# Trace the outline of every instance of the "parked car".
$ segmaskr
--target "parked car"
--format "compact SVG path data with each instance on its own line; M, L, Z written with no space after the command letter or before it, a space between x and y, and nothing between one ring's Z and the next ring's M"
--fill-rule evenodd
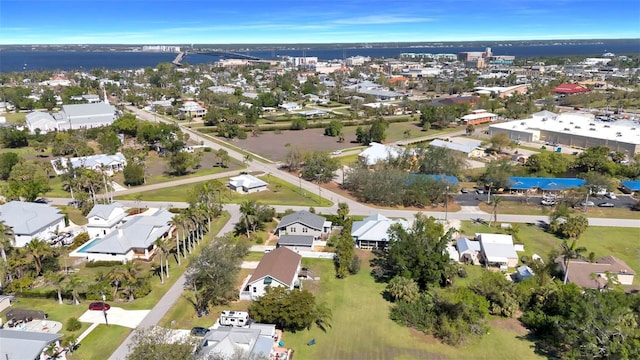
M480 188L478 188L477 190L476 188L476 193L479 194L484 194L484 189Z
M105 311L110 309L110 305L108 303L102 302L94 302L89 305L89 310Z
M462 193L466 193L465 194L469 192L470 191L466 188L464 187L462 188L461 188L460 192Z
M606 203L602 203L598 204L598 207L604 207L611 208L615 207L615 204L608 202L604 202Z
M580 203L580 206L583 207L587 206L591 207L595 206L595 203L592 201L584 202L584 201Z
M541 205L548 206L552 206L556 205L556 202L552 200L547 199L543 199L542 201L541 199Z
M210 329L202 327L195 327L191 329L191 335L196 336L202 337L206 335L210 330Z
M616 197L615 193L611 192L608 192L605 196L610 199L617 199L617 195Z
M331 153L333 155L338 155L342 154L342 150L336 150Z

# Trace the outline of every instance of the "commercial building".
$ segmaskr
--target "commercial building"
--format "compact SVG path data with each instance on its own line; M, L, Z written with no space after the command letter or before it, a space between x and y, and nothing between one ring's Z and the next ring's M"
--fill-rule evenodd
M60 131L72 129L91 128L111 125L118 116L117 111L115 107L107 103L98 103L63 105L60 112L52 114L44 112L36 111L31 113L26 116L26 124L32 134L39 128L42 134L51 131Z
M594 115L585 113L563 113L559 115L546 111L532 114L531 119L519 120L489 125L489 132L490 136L500 133L507 133L510 139L515 141L538 142L538 141L584 149L596 146L605 146L614 151L620 151L632 155L640 152L640 122L633 120L621 120L614 122L596 120Z
M498 119L498 115L490 113L483 109L479 109L477 110L473 110L471 114L466 115L461 118L463 124L468 125L476 125L480 124L493 122Z

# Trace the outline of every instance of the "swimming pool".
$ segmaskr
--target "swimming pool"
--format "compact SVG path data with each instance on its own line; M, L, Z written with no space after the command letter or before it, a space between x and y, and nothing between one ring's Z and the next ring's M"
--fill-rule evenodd
M77 253L86 253L89 248L90 248L99 242L102 238L96 238L84 244L79 248L74 251Z

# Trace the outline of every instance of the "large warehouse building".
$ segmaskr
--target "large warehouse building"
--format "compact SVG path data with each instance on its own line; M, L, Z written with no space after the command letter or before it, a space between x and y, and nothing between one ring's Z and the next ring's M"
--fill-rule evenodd
M607 122L596 120L592 114L582 113L567 113L557 114L546 111L534 113L530 119L512 121L490 125L489 130L491 136L498 133L507 133L511 139L529 142L548 142L560 145L584 149L596 146L607 146L613 151L619 151L624 152L632 156L640 151L640 123L634 120L621 120L614 122Z

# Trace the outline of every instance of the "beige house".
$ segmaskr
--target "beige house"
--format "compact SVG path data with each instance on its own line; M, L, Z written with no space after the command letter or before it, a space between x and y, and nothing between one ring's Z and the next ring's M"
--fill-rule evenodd
M607 256L602 258L597 259L595 263L591 263L583 260L571 260L569 264L568 281L584 288L599 289L603 289L607 287L608 281L608 276L615 275L619 284L624 285L632 285L636 272L623 261L612 256ZM564 260L561 257L556 260L561 266L563 273L566 269Z

